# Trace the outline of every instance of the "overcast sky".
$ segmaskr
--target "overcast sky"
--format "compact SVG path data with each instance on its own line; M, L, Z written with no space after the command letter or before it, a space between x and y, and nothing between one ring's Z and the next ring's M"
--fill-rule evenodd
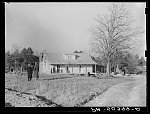
M89 30L95 23L94 19L98 14L102 14L110 3L97 2L71 3L60 3L13 3L5 4L5 18L6 30L5 28L6 33L5 40L5 50L12 50L12 44L15 43L22 47L30 47L34 49L39 51L46 50L49 52L57 52L66 53L72 52L76 50L86 50L88 49L90 33ZM145 2L135 3L130 2L127 6L129 10L133 15L137 22L137 26L142 26L145 28L146 23L145 19L146 19L144 12L146 6ZM143 36L139 38L138 42L134 43L136 44L134 53L140 54L140 56L144 56L144 51L146 48L146 39L144 34Z

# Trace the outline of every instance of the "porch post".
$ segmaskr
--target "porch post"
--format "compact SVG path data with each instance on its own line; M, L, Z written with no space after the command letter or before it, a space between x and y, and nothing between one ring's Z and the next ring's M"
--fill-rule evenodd
M87 73L87 64L86 66L86 75Z
M96 63L95 65L95 74L96 72Z
M73 64L72 66L72 74L73 72Z
M66 76L68 73L68 68L67 70L68 66L67 64L66 67Z
M79 75L80 73L80 64L79 66Z

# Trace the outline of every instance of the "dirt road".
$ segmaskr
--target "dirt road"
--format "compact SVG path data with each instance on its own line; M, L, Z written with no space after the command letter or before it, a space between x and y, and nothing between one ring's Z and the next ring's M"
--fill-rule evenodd
M88 106L92 107L97 106L97 107L102 106L146 106L146 76L135 76L132 78L135 78L135 81L130 82L122 83L115 85L109 89L101 95L96 98L93 100L84 105L84 106Z

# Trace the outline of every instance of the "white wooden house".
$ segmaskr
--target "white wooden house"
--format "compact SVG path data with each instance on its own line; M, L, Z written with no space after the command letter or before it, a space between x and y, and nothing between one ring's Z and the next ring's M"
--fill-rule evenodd
M80 74L84 74L89 73L87 72L93 73L94 70L92 69L96 69L96 62L92 60L90 56L87 54L83 52L84 53L74 53L68 54L52 53L46 53L46 51L44 51L44 52L40 54L39 61L40 61L39 66L39 74L48 74L59 73L63 73Z

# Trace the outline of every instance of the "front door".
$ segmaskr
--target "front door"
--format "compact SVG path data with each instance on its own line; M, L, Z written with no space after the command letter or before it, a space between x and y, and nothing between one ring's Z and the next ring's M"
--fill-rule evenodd
M60 65L57 65L57 73L60 73Z

